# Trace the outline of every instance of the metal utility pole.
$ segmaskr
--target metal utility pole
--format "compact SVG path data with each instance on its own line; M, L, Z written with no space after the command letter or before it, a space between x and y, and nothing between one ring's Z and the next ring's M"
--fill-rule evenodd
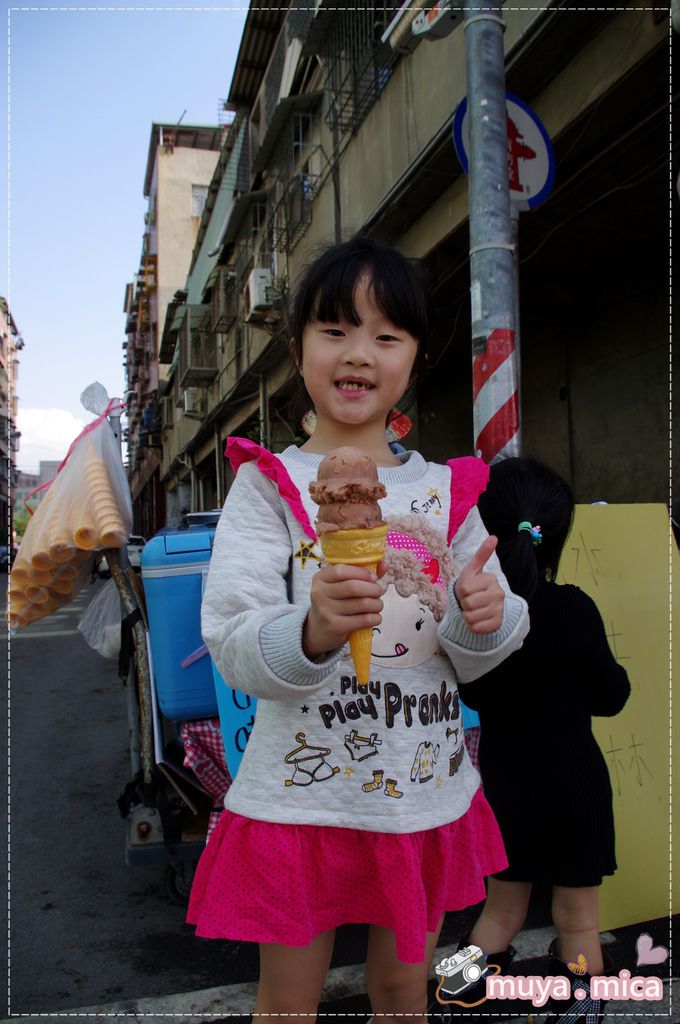
M469 193L474 448L489 463L505 456L519 454L521 445L519 409L519 365L516 327L517 323L513 255L514 249L508 181L508 144L502 20L499 0L465 0L464 21L468 104L470 130Z

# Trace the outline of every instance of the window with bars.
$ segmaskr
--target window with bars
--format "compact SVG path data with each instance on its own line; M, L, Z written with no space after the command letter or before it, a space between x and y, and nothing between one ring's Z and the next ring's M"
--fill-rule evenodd
M377 3L356 11L338 12L320 47L328 63L328 76L326 83L330 101L326 115L327 126L343 133L356 131L380 96L392 74L398 55L379 47L381 36L399 8L399 4Z

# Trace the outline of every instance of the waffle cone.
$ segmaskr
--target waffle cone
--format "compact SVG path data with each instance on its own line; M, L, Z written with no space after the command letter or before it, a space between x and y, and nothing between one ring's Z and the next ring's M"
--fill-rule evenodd
M32 567L29 573L29 579L26 583L34 584L38 586L46 586L51 582L53 575L52 569L40 569Z
M99 546L103 548L119 548L125 546L127 536L122 523L119 519L102 525L99 540Z
M23 560L17 557L11 569L10 578L10 585L24 583L30 580L30 564Z
M331 531L320 534L320 541L325 561L331 564L362 565L375 573L378 564L384 556L386 539L389 528L388 524L384 523L376 527L365 529ZM369 680L372 640L372 627L353 631L348 637L358 685L366 686Z
M369 682L373 629L370 627L355 631L349 634L349 644L354 666L357 682L360 686L366 686Z
M52 566L52 561L47 550L43 550L41 549L34 552L30 557L31 566L38 569L49 570Z
M62 577L54 577L47 585L47 589L51 596L53 597L59 594L69 596L74 596L75 581L65 579Z
M62 531L52 537L48 553L51 560L55 564L60 565L70 561L76 551L69 531Z
M75 556L70 562L59 565L55 573L55 578L72 581L76 579L79 573L79 566L82 562ZM87 555L87 552L78 552L79 556L83 554Z
M321 533L319 537L325 560L331 564L337 564L360 565L375 568L384 555L386 539L389 528L388 524L384 523L370 529L338 530Z
M97 533L94 523L84 513L80 522L74 532L74 540L77 547L82 550L95 550L97 546Z

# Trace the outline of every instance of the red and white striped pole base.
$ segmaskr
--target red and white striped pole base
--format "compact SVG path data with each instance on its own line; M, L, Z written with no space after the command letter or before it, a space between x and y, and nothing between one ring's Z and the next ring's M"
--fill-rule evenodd
M475 453L489 464L502 458L520 455L519 386L518 362L515 347L515 331L508 329L496 329L489 334L483 349L473 355L473 413Z

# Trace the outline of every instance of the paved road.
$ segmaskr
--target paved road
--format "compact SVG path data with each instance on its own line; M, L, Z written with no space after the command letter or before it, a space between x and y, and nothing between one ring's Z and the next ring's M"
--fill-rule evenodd
M45 1012L109 1002L121 997L149 997L256 978L257 958L254 946L201 942L183 922L183 909L170 903L165 891L163 867L127 867L124 858L126 827L115 804L130 776L125 693L114 662L103 659L89 648L75 627L85 606L103 584L87 585L73 604L20 632L11 642L10 671L10 972L10 1012Z

